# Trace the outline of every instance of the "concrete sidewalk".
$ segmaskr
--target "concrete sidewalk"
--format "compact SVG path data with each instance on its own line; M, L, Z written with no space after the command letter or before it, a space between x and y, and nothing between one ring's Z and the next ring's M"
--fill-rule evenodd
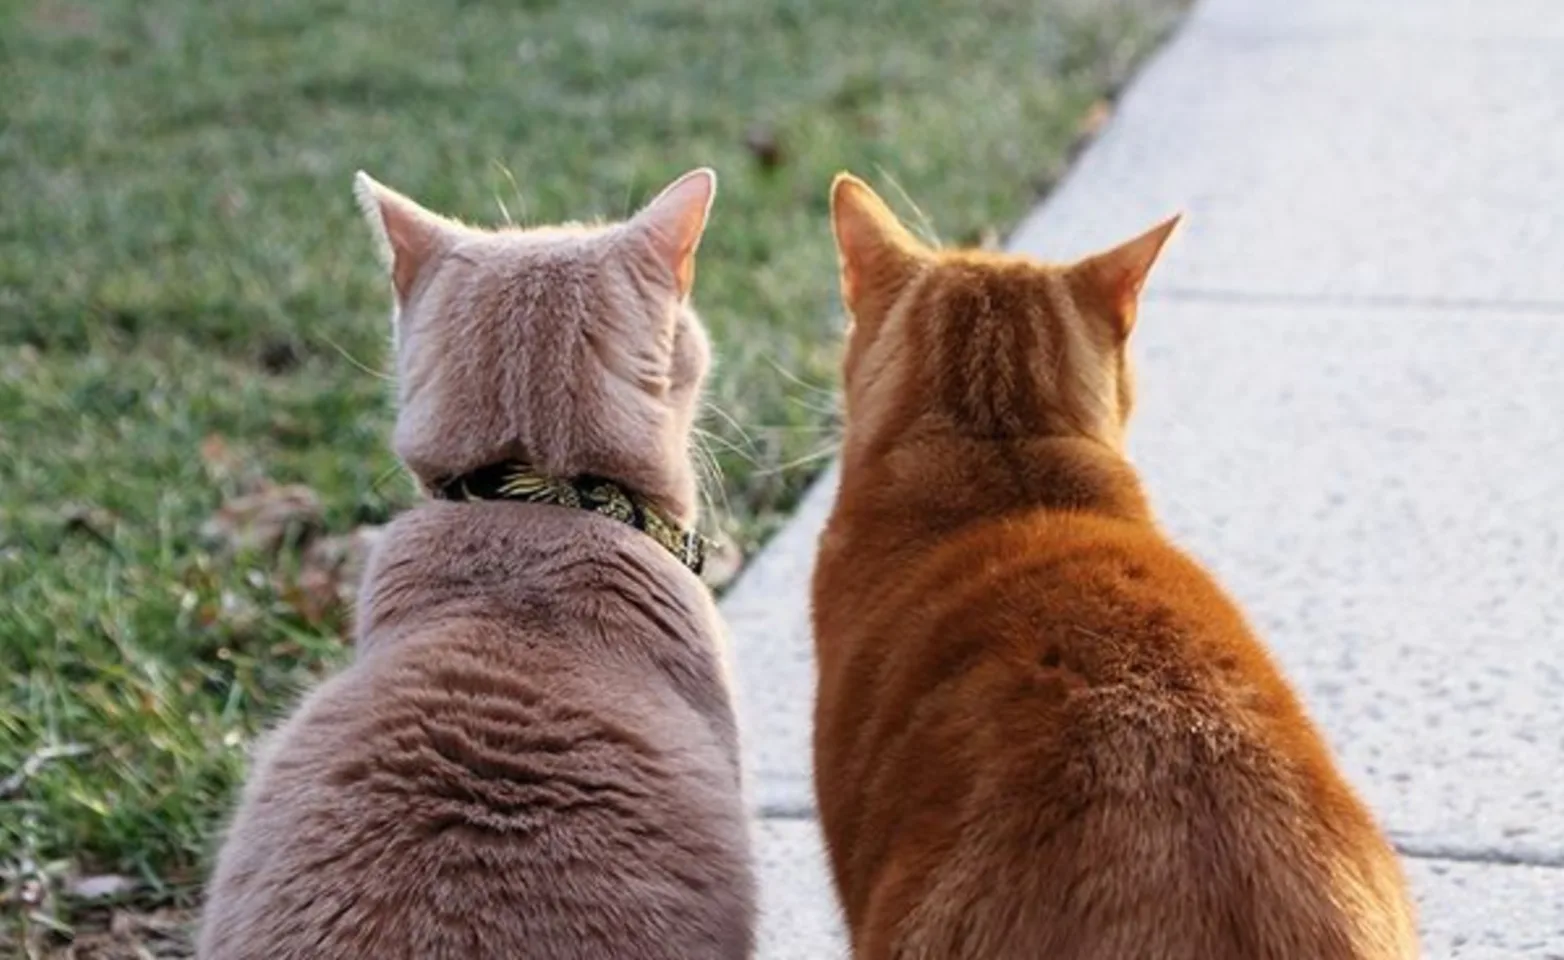
M1180 208L1189 216L1156 272L1137 333L1140 386L1132 448L1161 516L1180 541L1209 563L1248 607L1328 733L1347 771L1404 852L1421 901L1426 957L1564 957L1564 1L1544 0L1205 0L1127 93L1114 120L1060 189L1017 230L1013 248L1047 257L1073 257L1123 238ZM835 479L829 474L725 602L738 653L753 790L762 809L767 914L763 958L845 957L812 817L808 733L813 681L807 614L807 572Z

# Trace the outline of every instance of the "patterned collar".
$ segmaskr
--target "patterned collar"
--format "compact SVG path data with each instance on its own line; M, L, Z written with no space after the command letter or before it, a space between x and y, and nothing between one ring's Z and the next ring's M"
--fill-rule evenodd
M432 494L437 499L459 502L486 500L507 500L573 507L613 518L644 532L696 574L701 574L707 543L697 532L684 530L641 497L604 478L584 475L569 479L549 478L518 461L506 461L479 468L437 486Z

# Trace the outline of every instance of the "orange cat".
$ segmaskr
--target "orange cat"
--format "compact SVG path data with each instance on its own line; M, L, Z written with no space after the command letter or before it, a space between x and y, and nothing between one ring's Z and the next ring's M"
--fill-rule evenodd
M1243 615L1207 572L1166 540L1122 451L1132 395L1125 349L1142 283L1177 218L1117 248L1066 267L1011 256L930 250L913 238L865 184L845 174L833 186L832 208L845 302L853 318L845 360L847 418L839 499L822 540L813 588L819 678L814 761L820 815L856 958L914 960L1284 960L1416 957L1413 915L1396 856L1335 768L1326 746Z

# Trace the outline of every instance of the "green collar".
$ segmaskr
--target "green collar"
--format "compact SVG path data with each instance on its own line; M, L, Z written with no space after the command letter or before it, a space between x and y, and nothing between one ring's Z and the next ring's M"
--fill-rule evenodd
M584 475L569 479L550 478L517 461L507 461L482 467L441 484L432 491L435 498L451 501L506 500L557 505L582 509L618 520L644 532L697 575L702 572L707 542L697 532L684 530L641 497L602 477Z

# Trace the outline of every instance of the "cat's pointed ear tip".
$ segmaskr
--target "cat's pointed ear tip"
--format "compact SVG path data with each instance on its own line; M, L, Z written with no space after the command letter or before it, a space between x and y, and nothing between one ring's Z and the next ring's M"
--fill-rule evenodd
M703 166L685 172L667 184L633 219L658 219L673 212L683 210L687 215L692 209L691 204L698 204L704 216L708 215L714 202L718 176L712 168Z
M381 224L385 215L384 203L389 190L363 170L356 170L353 180L353 195L362 213L375 224Z
M849 191L858 190L868 190L867 185L858 177L845 169L836 173L832 180L831 193L833 200L840 198Z
M357 169L353 176L353 191L361 200L367 197L372 197L380 191L382 185L362 169Z
M701 166L687 171L670 183L666 189L670 192L680 188L698 187L705 193L714 195L718 184L718 178L715 170L708 166Z
M382 245L386 245L389 241L386 235L385 214L381 199L384 188L364 171L359 170L355 172L353 183L353 195L359 209L381 241Z
M686 175L687 179L692 180L701 184L706 198L706 206L708 213L714 202L719 180L717 173L712 167L704 166L696 168Z
M850 172L843 170L833 178L830 196L830 205L833 216L838 216L846 209L855 209L861 211L874 209L877 197L872 188L860 178Z

